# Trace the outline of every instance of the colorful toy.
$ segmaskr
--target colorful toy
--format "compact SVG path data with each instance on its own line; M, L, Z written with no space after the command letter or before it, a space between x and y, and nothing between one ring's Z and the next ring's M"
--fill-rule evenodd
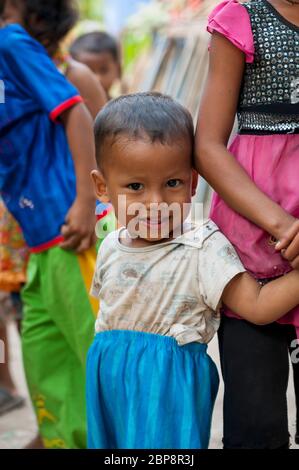
M95 231L97 236L99 245L100 245L106 236L117 228L117 223L113 208L113 207L110 203L106 204L102 203L99 203L96 208L96 212L97 222Z

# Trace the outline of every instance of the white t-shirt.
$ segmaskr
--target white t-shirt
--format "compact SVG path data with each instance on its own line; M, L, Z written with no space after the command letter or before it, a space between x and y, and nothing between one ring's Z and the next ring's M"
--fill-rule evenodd
M208 343L212 338L219 327L220 321L219 309L224 288L236 275L246 271L233 247L212 221L208 221L200 225L189 225L188 231L174 240L141 248L130 248L121 244L119 239L124 228L109 234L102 244L98 256L96 269L90 294L100 299L100 309L96 323L96 333L111 330L134 330L174 337L180 346L192 342Z

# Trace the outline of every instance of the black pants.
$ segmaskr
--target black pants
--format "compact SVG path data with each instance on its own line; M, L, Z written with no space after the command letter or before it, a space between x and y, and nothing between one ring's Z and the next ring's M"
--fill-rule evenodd
M289 344L295 337L295 327L276 323L264 326L256 326L245 321L227 317L223 315L219 335L219 345L222 373L225 387L224 400L224 435L223 440L224 448L235 449L275 449L288 447L289 438L286 396L289 372ZM295 364L294 382L297 392L296 396L298 408L299 384L299 364Z

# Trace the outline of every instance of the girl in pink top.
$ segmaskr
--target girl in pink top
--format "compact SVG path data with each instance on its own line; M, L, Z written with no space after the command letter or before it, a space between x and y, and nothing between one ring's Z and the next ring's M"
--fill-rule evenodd
M209 76L201 108L197 132L196 168L217 191L213 199L211 217L233 244L246 268L263 284L299 266L299 18L299 0L253 0L242 4L235 0L221 2L209 17L208 30L212 34ZM289 447L286 395L288 376L288 348L292 357L296 392L299 397L299 357L296 339L299 335L299 306L276 324L256 327L242 320L226 309L219 335L222 371L225 384L224 409L224 448L272 448ZM227 144L236 113L238 117L238 133L227 151ZM298 429L295 439L299 441Z

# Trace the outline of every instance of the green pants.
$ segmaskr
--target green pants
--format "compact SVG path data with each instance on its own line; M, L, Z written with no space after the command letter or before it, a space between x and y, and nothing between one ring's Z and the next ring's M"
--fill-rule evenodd
M80 256L55 247L43 253L30 255L27 283L22 293L24 305L24 315L22 337L23 358L28 387L36 413L40 434L46 448L86 448L85 364L87 352L93 338L95 316L97 305L92 303L88 294L96 259L96 253L93 249Z

